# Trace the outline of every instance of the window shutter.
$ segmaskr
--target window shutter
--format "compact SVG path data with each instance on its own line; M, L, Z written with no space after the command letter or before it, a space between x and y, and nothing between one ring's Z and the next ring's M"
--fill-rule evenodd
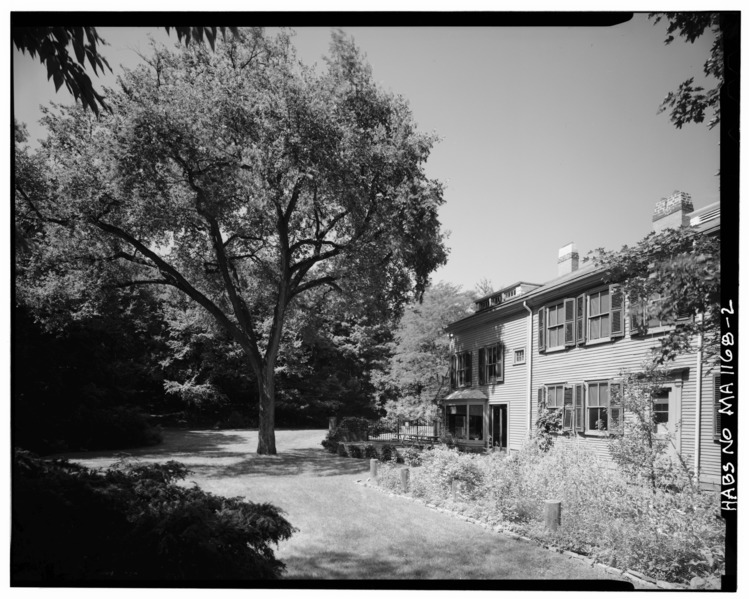
M713 412L714 416L713 429L713 440L719 441L721 437L721 424L720 403L720 374L713 375Z
M503 382L504 368L504 346L501 344L497 344L497 355L496 374L496 378L498 382Z
M457 356L452 354L450 361L450 385L452 389L457 389Z
M623 415L621 391L622 393L622 388L620 383L611 383L609 386L609 397L610 407L609 430L621 430L623 423L622 419Z
M574 424L575 430L580 432L584 431L584 385L582 384L575 385L574 404L574 409L575 413Z
M538 410L539 412L544 409L545 405L545 387L541 386L543 387L539 387L538 392Z
M573 430L573 388L570 386L564 386L563 411L563 430Z
M576 298L576 341L578 345L584 345L586 333L586 323L585 319L586 313L586 308L585 295L581 295Z
M478 351L478 365L479 385L483 385L486 384L485 369L485 348L480 348Z
M610 286L610 316L611 323L610 332L611 338L622 337L624 334L624 299L622 291L620 290L618 286Z
M630 317L630 335L633 336L642 334L642 329L645 324L645 320L644 316L645 312L645 306L642 302L635 305L630 304L630 308L631 312Z
M466 381L466 386L472 386L472 351L468 351L466 354L466 366L467 370Z
M538 317L538 351L545 351L546 347L545 326L545 307L539 308Z
M565 346L575 346L575 299L569 298L564 300L565 322L564 328L565 334Z

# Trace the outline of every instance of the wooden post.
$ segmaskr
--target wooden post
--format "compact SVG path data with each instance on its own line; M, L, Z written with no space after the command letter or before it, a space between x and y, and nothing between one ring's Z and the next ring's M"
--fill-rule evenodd
M376 479L377 477L377 466L378 460L376 459L370 459L370 478L372 479Z
M544 500L545 508L545 527L552 531L556 531L561 524L561 500Z
M331 432L332 433L336 426L337 417L329 417L329 432Z
M453 479L451 483L451 487L452 499L456 501L457 493L457 480Z
M410 475L409 468L404 468L400 470L400 475L402 490L407 493L409 489L409 479Z

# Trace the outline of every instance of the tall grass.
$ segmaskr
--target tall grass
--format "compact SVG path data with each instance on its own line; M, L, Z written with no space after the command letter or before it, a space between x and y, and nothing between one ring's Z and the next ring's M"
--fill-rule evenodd
M589 449L572 440L558 439L548 451L541 451L533 441L509 456L497 453L487 455L461 454L455 450L440 447L422 454L422 465L411 470L410 494L431 503L442 504L491 524L499 524L545 542L594 557L615 567L632 569L666 581L688 583L695 575L717 584L724 562L725 525L719 514L719 501L716 493L700 491L689 486L654 490L648 481L627 479L612 463L602 461ZM562 500L562 524L555 533L543 528L544 499ZM381 468L380 483L396 492L401 491L393 465Z

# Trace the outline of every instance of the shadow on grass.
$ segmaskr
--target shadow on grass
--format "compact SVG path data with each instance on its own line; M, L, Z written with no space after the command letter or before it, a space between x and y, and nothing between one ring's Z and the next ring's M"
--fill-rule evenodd
M193 467L194 471L208 478L217 478L247 476L266 476L275 477L304 475L313 476L334 476L365 473L369 468L369 462L365 460L349 458L342 458L331 454L322 449L305 448L287 450L275 455L261 455L253 454L249 457L245 454L239 454L246 458L239 462L226 465L220 465L216 464ZM220 456L225 457L232 455L224 452Z
M287 567L287 573L283 578L289 580L336 579L377 579L400 578L404 577L401 566L394 558L390 560L348 552L332 551L325 551L303 556L284 556L283 560ZM409 569L405 577L414 578L428 577L434 574L425 568Z
M84 452L69 452L48 457L64 457L72 460L105 458L123 456L158 458L163 457L163 461L172 460L179 461L180 457L191 457L197 454L207 457L221 457L246 456L251 450L248 437L238 434L230 434L219 431L165 431L163 443L157 445L116 450L104 450ZM244 444L248 447L246 452L226 451L226 446L232 446L236 451L236 446Z

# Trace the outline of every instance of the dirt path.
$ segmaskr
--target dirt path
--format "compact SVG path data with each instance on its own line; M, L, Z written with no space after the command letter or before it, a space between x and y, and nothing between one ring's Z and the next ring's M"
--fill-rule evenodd
M336 457L323 451L320 445L326 431L277 431L278 456L258 456L253 453L257 443L257 432L238 430L210 431L171 431L165 432L165 441L161 446L130 451L129 455L143 461L177 460L187 464L193 472L188 478L207 491L227 496L242 496L251 501L272 503L285 511L288 519L299 531L278 547L277 556L287 564L286 579L542 579L546 580L613 579L611 575L573 559L550 552L530 543L513 540L410 502L388 496L354 482L368 476L368 461ZM106 467L119 458L114 452L68 454L71 460L93 467Z

